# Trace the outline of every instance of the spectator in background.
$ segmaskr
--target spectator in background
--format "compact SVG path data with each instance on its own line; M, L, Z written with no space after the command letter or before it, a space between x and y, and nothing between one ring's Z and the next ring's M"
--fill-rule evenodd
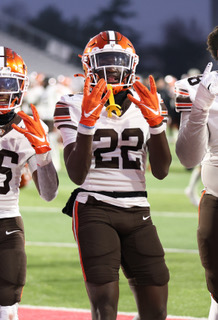
M26 94L24 98L24 109L27 113L30 112L29 107L30 102L33 101L33 103L36 107L40 117L45 123L48 127L49 131L48 135L51 147L51 155L56 169L58 172L61 168L60 153L60 141L61 137L59 133L56 129L53 124L53 116L56 103L62 95L68 94L72 93L72 78L61 75L58 76L57 79L54 77L50 77L42 73L37 73L35 72L30 75L30 79L31 87Z
M164 77L161 73L156 72L152 74L154 75L153 76L156 84L157 90L157 91L161 96L167 108L168 112L171 107L171 96Z
M169 141L173 143L175 143L177 139L180 121L180 114L175 111L175 101L174 86L177 79L172 75L166 75L164 78L166 91L168 92L168 97L169 95L168 102L168 109L169 119L168 123L169 135Z
M22 105L22 110L27 114L32 114L32 112L30 106L31 103L37 106L38 103L44 91L43 80L44 82L45 77L44 73L42 73L32 72L29 76L29 87L27 92L25 92Z

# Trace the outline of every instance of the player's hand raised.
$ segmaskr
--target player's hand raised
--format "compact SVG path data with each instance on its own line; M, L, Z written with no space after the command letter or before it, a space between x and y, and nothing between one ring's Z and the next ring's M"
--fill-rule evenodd
M214 95L218 95L218 72L216 71L211 71L212 69L213 63L211 62L209 62L206 67L203 74L201 82L207 90L209 90L210 93Z
M99 118L103 107L106 102L109 98L111 91L107 89L106 81L104 79L100 79L97 84L93 87L91 91L90 90L90 79L88 76L85 81L84 89L83 92L84 94L82 104L82 112L80 122L81 125L87 128L92 128L94 127L96 122Z
M195 98L193 102L193 110L197 109L203 111L208 112L215 98L215 94L217 93L218 95L218 82L217 73L215 72L211 72L212 66L213 66L212 62L209 62L206 67L203 73L202 78L197 90Z
M26 128L22 128L16 125L17 124L12 124L12 127L19 132L25 135L26 138L28 139L32 146L35 150L36 154L40 154L45 153L51 149L47 140L46 135L41 123L36 107L32 104L31 105L32 112L33 114L33 118L29 116L25 113L23 111L19 111L18 114L23 120Z
M164 119L161 115L161 110L159 101L157 93L156 86L154 78L150 74L149 78L150 84L150 92L148 88L138 81L135 82L133 86L135 90L138 94L140 98L140 101L136 99L130 94L128 94L128 96L129 100L136 104L140 109L144 117L147 121L150 126L150 127L154 127L160 125Z

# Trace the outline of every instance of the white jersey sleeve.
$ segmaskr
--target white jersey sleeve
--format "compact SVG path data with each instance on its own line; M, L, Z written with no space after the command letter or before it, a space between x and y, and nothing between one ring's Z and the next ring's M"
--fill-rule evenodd
M175 103L176 111L179 112L186 111L190 112L195 98L198 87L202 77L202 75L196 75L198 76L194 76L180 80L176 81L175 86L175 96L176 100Z
M62 96L56 105L54 116L54 126L58 129L60 130L62 136L63 142L64 147L68 146L67 145L76 141L77 132L78 124L80 120L81 116L81 107L83 96L82 94L77 94L75 95L68 95Z
M207 123L209 111L205 111L199 108L195 104L195 99L196 95L202 76L201 75L193 77L177 81L175 86L176 98L176 111L182 112L181 117L178 138L176 144L176 152L178 157L183 165L188 168L192 168L197 165L201 162L205 154L207 149L208 139L208 130Z

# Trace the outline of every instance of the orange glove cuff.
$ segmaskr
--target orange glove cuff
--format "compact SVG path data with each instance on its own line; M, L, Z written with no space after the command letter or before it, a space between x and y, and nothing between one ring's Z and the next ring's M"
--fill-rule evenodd
M50 145L35 146L32 144L32 146L35 150L36 154L42 154L47 152L51 150L52 149L48 146Z
M82 115L80 120L80 124L85 127L88 128L92 129L93 127L94 129L95 124L99 117L94 118L90 116L91 117L87 118L83 115Z
M147 119L146 117L146 119L150 127L154 127L159 126L162 122L164 118L163 116L159 115L157 116L156 117Z

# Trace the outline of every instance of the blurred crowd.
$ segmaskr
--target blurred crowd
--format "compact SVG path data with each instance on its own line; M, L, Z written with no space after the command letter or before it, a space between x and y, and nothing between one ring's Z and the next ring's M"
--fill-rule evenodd
M53 125L53 118L55 106L57 102L61 96L69 94L73 94L78 88L74 88L73 77L68 77L60 74L57 78L51 77L43 73L33 72L29 76L29 88L24 97L23 103L22 110L28 114L32 114L30 104L34 104L38 111L40 118L45 122L48 127L49 131L49 139L52 150L52 158L57 171L59 171L61 167L60 156L61 138L59 133Z

